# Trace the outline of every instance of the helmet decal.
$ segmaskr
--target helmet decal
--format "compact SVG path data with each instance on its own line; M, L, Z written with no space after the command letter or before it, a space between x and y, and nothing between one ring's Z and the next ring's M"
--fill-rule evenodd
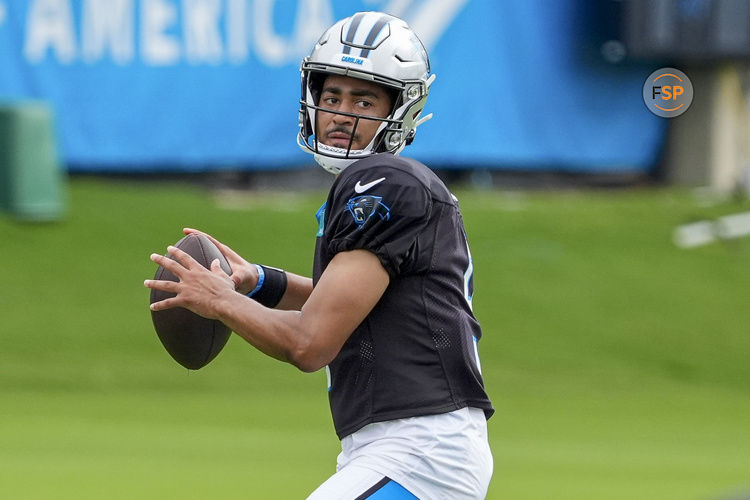
M346 45L344 49L344 53L349 53L351 47L347 44L351 44L358 29L360 23L365 14L366 13L361 12L354 15L351 19L349 24L349 28L345 39L342 37L342 42ZM345 24L342 28L342 35L345 27Z
M359 30L362 19L365 17L365 13L359 13L353 17L345 38L342 38L342 42L345 46L343 52L350 55L352 47L361 48L360 57L367 57L370 51L381 43L389 35L389 31L387 27L388 22L393 18L391 16L383 15L377 19L369 30ZM346 26L345 24L342 28L342 37Z

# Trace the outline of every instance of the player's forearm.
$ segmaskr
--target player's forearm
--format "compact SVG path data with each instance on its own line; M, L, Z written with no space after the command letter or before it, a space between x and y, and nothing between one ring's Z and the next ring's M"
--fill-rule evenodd
M231 298L222 301L217 308L217 318L246 341L265 354L278 360L290 363L304 371L314 371L320 367L316 364L310 364L308 359L300 354L308 351L308 340L302 320L302 313L298 311L287 311L268 308L240 294L234 294Z
M275 309L299 311L308 299L313 289L312 279L287 272L287 287L283 297Z

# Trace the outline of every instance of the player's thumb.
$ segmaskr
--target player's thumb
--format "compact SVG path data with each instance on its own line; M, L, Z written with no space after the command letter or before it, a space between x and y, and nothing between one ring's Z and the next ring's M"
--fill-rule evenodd
M220 260L217 258L211 262L210 269L212 272L217 273L225 274L222 268L221 267Z
M219 258L216 258L211 262L210 267L211 272L215 274L219 275L227 279L232 282L233 287L236 291L237 288L237 284L233 277L228 275L221 266Z

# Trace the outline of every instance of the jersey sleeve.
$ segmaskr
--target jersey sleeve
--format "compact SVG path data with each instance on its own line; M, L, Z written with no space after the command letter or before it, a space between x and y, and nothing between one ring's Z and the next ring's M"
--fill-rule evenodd
M416 254L417 238L427 225L432 207L431 198L426 187L414 177L404 172L385 169L368 169L358 176L345 180L336 187L331 208L328 215L330 222L326 224L328 250L331 254L358 249L365 249L375 254L392 278L408 270ZM372 187L363 190L369 183Z

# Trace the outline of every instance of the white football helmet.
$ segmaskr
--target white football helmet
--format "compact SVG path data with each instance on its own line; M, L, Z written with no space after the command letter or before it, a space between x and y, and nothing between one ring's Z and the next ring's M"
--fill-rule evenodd
M432 114L421 117L435 75L431 75L428 56L422 42L403 20L380 12L359 12L336 23L323 34L308 57L301 62L302 95L300 102L298 145L305 151L313 154L317 163L332 174L338 174L354 161L376 153L385 152L398 154L413 140L418 126L431 118ZM364 149L356 150L351 148L355 131L360 119L374 119L355 114L342 113L356 118L348 149L325 145L317 140L316 112L321 109L318 102L325 77L332 74L362 79L382 85L394 99L391 113L381 121L373 140Z

